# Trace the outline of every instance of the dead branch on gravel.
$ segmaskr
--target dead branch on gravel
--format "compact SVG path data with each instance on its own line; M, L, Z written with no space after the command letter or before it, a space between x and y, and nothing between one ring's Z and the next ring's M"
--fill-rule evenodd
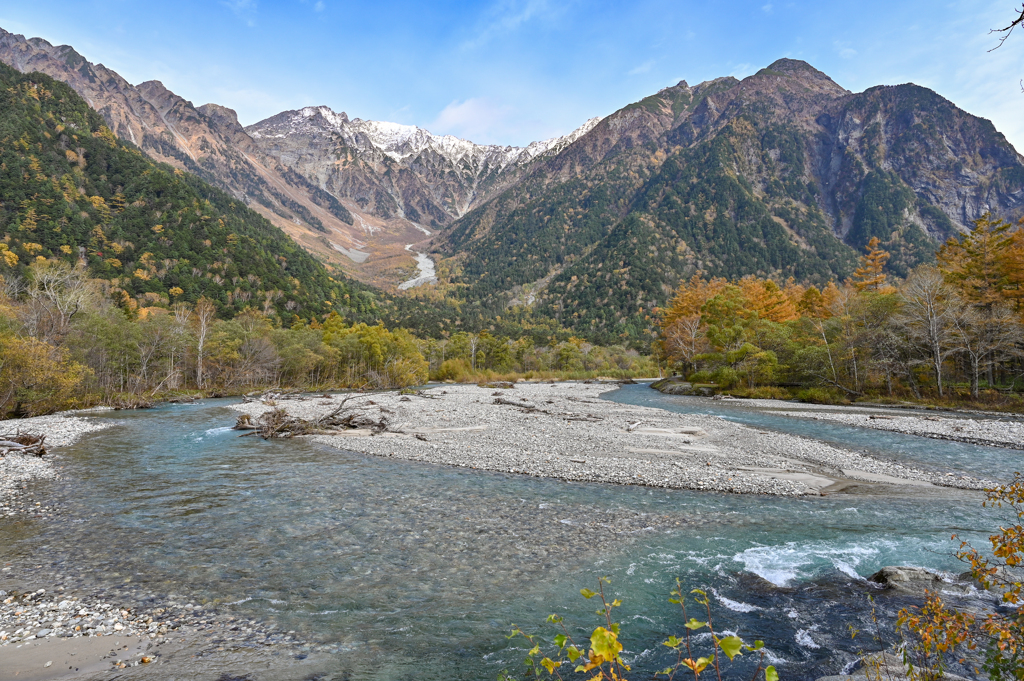
M304 435L327 434L335 434L339 431L359 429L368 429L373 436L390 429L392 412L372 402L350 406L346 404L352 399L360 396L352 395L343 399L335 409L313 420L309 420L289 415L285 410L279 408L266 412L259 417L252 427L262 439L279 438L287 438ZM377 412L376 418L368 412L375 407ZM243 424L240 417L236 428Z
M562 417L569 421L577 421L594 422L603 420L603 417L598 416L591 414L582 414L567 412L553 412L545 409L541 409L527 402L518 402L499 397L494 400L492 404L517 407L523 410L524 413L539 413L558 417Z
M22 433L20 430L16 432L0 435L0 456L6 455L10 453L30 454L31 455L41 456L46 453L45 442L46 434Z

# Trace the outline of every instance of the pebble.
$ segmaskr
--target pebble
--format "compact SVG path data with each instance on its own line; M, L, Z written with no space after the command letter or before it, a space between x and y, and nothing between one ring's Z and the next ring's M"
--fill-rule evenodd
M830 478L871 481L878 475L965 489L984 489L993 483L968 476L950 478L943 472L922 470L795 435L760 431L715 416L674 413L654 408L620 404L599 398L615 384L567 383L552 384L522 383L502 391L470 385L446 385L431 388L405 402L397 392L367 394L349 401L375 419L384 413L390 420L390 431L375 436L317 435L311 439L341 449L386 457L576 481L601 482L723 492L790 496L817 495ZM292 415L311 420L333 409L343 396L336 396L329 403L320 398L282 400L278 405L254 402L231 405L255 418L269 410L282 407ZM812 485L795 473L822 476Z
M51 452L42 457L12 453L5 456L0 456L0 518L22 515L51 516L58 512L58 508L24 497L29 483L36 480L53 480L59 477L53 465L53 449L70 445L86 433L104 429L114 424L110 422L99 422L67 413L46 416L0 421L0 434L17 430L46 433L46 445Z

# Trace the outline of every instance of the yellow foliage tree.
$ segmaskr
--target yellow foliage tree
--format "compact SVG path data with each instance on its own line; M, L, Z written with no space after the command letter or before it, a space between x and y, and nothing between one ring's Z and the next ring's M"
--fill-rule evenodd
M860 265L854 272L851 282L858 292L869 290L882 292L885 287L886 275L883 271L885 265L890 257L890 253L878 247L880 242L878 237L872 237L866 247L867 253L860 260Z
M82 365L70 360L65 350L33 337L20 337L13 334L0 335L0 411L3 415L33 416L76 407L78 391L89 374L89 370Z

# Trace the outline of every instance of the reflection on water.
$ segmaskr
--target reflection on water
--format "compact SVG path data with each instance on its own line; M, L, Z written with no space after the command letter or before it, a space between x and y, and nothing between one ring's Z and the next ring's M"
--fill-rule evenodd
M265 442L227 429L234 416L218 400L198 405L170 405L139 413L107 415L124 425L91 436L63 454L65 481L51 484L67 508L61 522L31 521L0 528L0 558L23 567L37 565L73 584L126 585L141 595L178 594L191 601L216 601L220 608L270 622L339 651L337 665L353 679L490 679L523 656L504 639L511 623L537 629L547 614L558 611L577 624L594 626L593 604L580 598L577 590L608 574L615 595L622 598L626 646L643 679L669 662L657 643L680 628L680 616L665 599L676 577L687 585L713 587L723 627L764 638L777 662L785 660L788 678L815 678L835 654L852 656L862 642L850 642L846 624L864 622L869 587L862 578L883 565L900 563L954 569L948 538L951 529L976 535L992 525L973 495L939 500L842 497L779 499L564 482L368 457L316 447L300 441ZM890 597L879 602L884 616L902 603Z

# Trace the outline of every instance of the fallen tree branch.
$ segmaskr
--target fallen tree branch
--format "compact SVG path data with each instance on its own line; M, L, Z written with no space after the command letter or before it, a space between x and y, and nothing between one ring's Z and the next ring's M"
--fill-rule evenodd
M0 435L0 456L12 453L27 454L41 456L46 453L45 442L46 434L22 433L20 430L16 432Z

